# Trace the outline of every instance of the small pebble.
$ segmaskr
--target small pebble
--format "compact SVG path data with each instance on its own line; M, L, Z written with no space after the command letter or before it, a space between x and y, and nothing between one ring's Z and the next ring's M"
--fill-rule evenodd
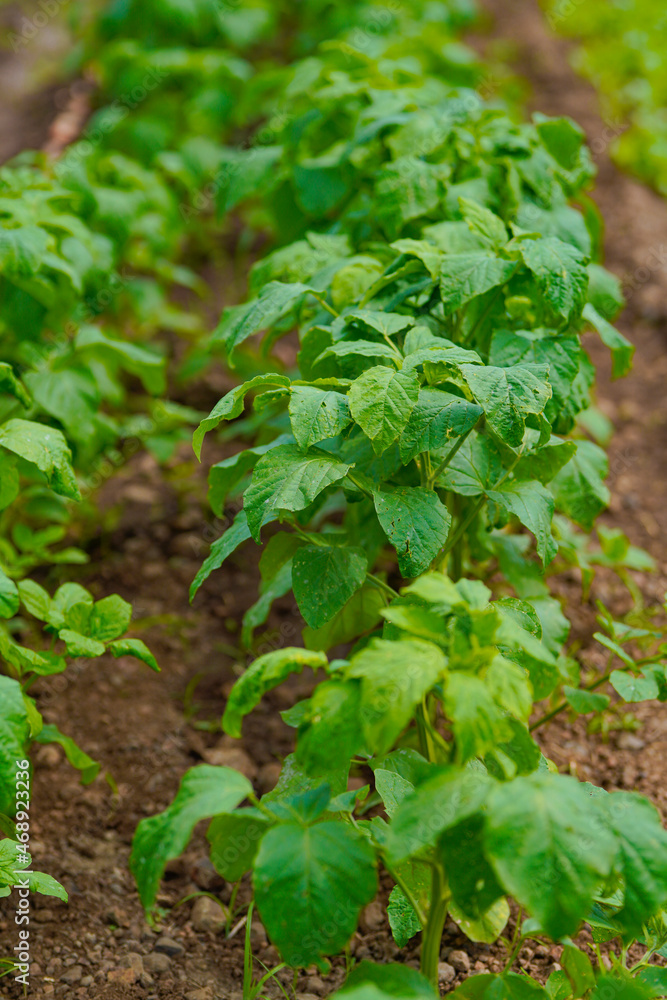
M154 951L170 956L175 956L183 954L185 949L184 949L183 945L167 936L161 936L155 944Z
M438 979L440 984L446 985L452 982L455 978L456 972L453 966L447 962L440 962L438 965Z
M629 732L621 732L617 739L617 745L619 749L626 750L642 750L645 746L645 741L643 740L633 733Z
M185 993L184 1000L214 1000L214 995L212 989L209 987L204 987L202 988L193 990Z
M207 896L202 896L195 900L191 913L191 921L193 929L200 932L220 933L226 927L227 908ZM156 950L160 950L156 944Z
M449 956L449 961L456 971L469 973L471 967L471 962L467 952L460 950L453 950Z
M154 952L144 957L143 961L145 969L151 973L161 974L169 970L171 961L168 955L160 952Z
M81 979L84 971L80 965L74 965L69 968L60 978L61 981L71 985L78 983Z

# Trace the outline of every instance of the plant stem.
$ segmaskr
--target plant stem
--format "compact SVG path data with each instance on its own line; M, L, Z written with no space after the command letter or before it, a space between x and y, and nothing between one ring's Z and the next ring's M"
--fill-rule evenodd
M432 873L431 896L430 907L426 926L423 933L421 957L421 970L424 976L431 981L437 991L438 985L438 968L441 942L448 910L449 895L444 871L437 862L433 867Z
M505 286L499 286L491 297L486 307L478 317L471 328L468 332L463 341L464 345L470 343L478 329L487 317Z
M438 478L441 474L448 466L471 432L472 428L459 438L433 473L429 475L427 483L429 488L433 488Z
M367 572L366 579L391 597L394 598L399 596L398 592L395 590L388 584L373 574Z
M320 304L323 308L336 318L338 318L339 314L335 309L326 302L325 298L321 296L311 292L313 296Z
M556 708L544 715L529 727L531 733L546 723L550 721L556 716L569 707L569 703L563 700ZM591 684L582 688L583 691L592 691L607 681L613 671L609 671Z

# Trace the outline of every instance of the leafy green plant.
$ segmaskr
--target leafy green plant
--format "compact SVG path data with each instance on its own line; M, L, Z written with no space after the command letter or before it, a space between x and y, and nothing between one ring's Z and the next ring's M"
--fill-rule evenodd
M0 655L9 676L0 676L1 711L0 716L0 814L12 816L16 808L11 780L16 760L26 758L33 742L60 744L71 764L81 771L81 779L86 785L97 776L101 767L53 724L45 724L34 700L27 692L39 678L63 673L74 658L79 662L109 653L115 657L133 656L158 671L157 662L141 639L124 637L131 621L132 607L116 594L95 602L91 594L79 584L67 583L60 586L52 598L46 590L30 579L15 583L0 572L0 615L8 624L0 623ZM42 623L50 644L48 648L40 649L17 642L11 634L20 627L25 628L27 623L17 616L22 609Z
M267 157L235 153L242 167L222 192L223 209L252 198L286 241L252 268L249 301L226 310L210 344L232 361L260 333L264 370L226 395L194 433L198 455L207 432L241 415L252 397L258 442L212 468L212 509L222 516L230 499L243 495L243 507L213 546L191 593L242 544L265 535L260 599L244 619L247 642L275 599L292 590L305 623L304 646L261 655L239 677L226 706L222 728L234 737L263 695L306 667L317 673L313 695L282 713L296 731L296 746L274 790L259 799L242 774L203 765L187 773L172 806L137 829L131 863L145 908L151 911L165 864L184 849L197 821L213 816L208 832L214 866L230 882L251 872L254 899L270 938L294 968L319 964L346 946L362 909L376 894L379 865L394 879L387 915L398 944L422 934L422 978L407 985L393 969L349 981L360 996L432 994L447 913L473 941L502 940L513 899L528 916L508 943L508 967L502 976L475 977L460 989L464 995L536 993L579 997L606 982L570 940L586 922L596 932L603 911L622 945L613 980L622 985L630 941L651 938L667 903L667 837L653 807L638 796L604 792L558 774L530 733L561 711L598 712L610 703L599 687L653 697L666 677L660 639L605 618L599 638L622 667L582 683L578 663L562 653L569 626L543 577L557 555L580 566L588 588L594 564L648 569L649 562L622 538L599 532L599 554L580 541L572 522L587 532L608 500L605 452L585 434L595 374L579 338L591 326L610 348L617 377L631 365L632 348L608 322L622 304L618 284L595 260L600 225L583 194L593 174L578 126L565 118L518 126L443 74L434 49L407 41L379 42L370 55L334 45L312 62L302 89L294 67L281 145ZM517 949L530 936L567 943L566 971L549 992L511 971ZM265 372L272 347L298 328L297 364ZM369 778L366 789L347 791L350 769ZM658 648L637 657L632 646L651 640ZM494 598L484 579L512 596ZM554 699L536 718L535 706Z
M510 915L507 897L514 898L529 915L518 938L568 939L586 921L596 933L604 912L626 952L629 940L645 937L667 901L667 838L654 808L638 795L608 793L557 774L527 729L534 700L559 685L564 664L545 646L536 613L529 604L511 599L491 601L488 589L479 581L461 580L456 584L439 572L430 572L409 585L383 609L383 633L358 644L347 659L328 662L324 654L297 649L278 650L257 659L241 677L230 695L222 725L229 734L240 736L242 720L266 692L306 666L327 674L310 698L282 714L297 730L297 747L274 790L257 800L249 781L232 770L201 765L186 774L175 802L161 815L142 821L136 833L131 861L146 908L152 907L165 864L182 851L197 821L213 814L208 833L213 863L222 876L234 882L251 869L255 901L268 933L288 964L302 968L342 949L354 929L361 910L376 894L379 863L395 880L387 915L399 945L422 931L422 972L436 983L441 936L448 911L472 940L490 942L501 936ZM354 815L369 789L346 791L350 765L372 770L374 787L386 814L369 820Z
M619 165L630 170L655 187L663 196L667 191L667 161L665 155L665 45L667 30L663 5L657 0L636 0L631 5L620 2L601 4L568 4L558 0L544 0L543 4L549 25L555 31L577 40L578 44L573 53L573 66L594 84L600 94L604 111L604 124L600 135L595 137L598 154L608 148Z

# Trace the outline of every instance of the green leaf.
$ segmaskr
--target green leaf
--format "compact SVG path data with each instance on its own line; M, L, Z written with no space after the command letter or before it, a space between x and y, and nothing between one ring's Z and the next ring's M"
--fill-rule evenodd
M254 142L251 148L226 150L225 155L231 159L225 175L229 182L220 188L219 197L219 211L226 214L249 196L264 193L267 189L271 191L271 184L275 179L283 153L283 147L275 145L262 146Z
M3 362L0 365L0 392L9 394L13 396L27 408L31 405L31 400L30 396L22 382L16 375L12 366L13 365Z
M243 411L247 393L256 389L263 389L273 386L288 388L290 384L289 377L279 374L272 373L257 376L230 391L219 401L208 416L201 421L193 436L193 448L197 457L201 458L201 450L204 438L207 432L215 428L223 421L232 420L240 416Z
M610 702L609 696L593 692L575 688L565 685L562 690L566 700L576 713L582 715L592 712L600 712L607 708Z
M144 909L149 912L153 907L163 872L168 861L178 857L186 846L196 824L202 819L232 811L252 792L252 786L247 778L232 769L203 764L191 769L183 777L177 795L169 807L162 813L142 820L138 826L133 840L130 868L135 878Z
M489 974L481 974L467 977L464 983L448 994L451 1000L547 1000L547 994L543 987L526 974L519 974L507 972L501 975Z
M437 993L425 977L415 969L405 965L396 963L377 964L364 960L353 967L343 987L332 996L330 1000L386 1000L437 1000Z
M0 618L11 618L19 611L19 592L16 584L0 569Z
M102 655L105 651L105 647L103 643L74 631L69 629L61 629L59 632L59 638L65 642L68 655L79 657L97 657Z
M472 231L480 235L488 246L493 249L497 249L506 244L508 239L507 233L504 222L490 210L474 200L463 197L459 197L458 201L462 216Z
M576 169L579 163L581 150L585 140L585 133L577 123L568 117L549 118L536 114L535 119L537 131L548 151L565 170L572 171Z
M244 497L244 509L246 513L248 526L254 539L259 542L260 531L266 514L282 510L297 511L304 509L326 488L344 477L351 467L323 451L315 450L305 455L294 445L279 446L261 458L254 470L252 482Z
M426 571L446 543L451 523L451 515L439 498L436 492L422 487L397 487L374 491L373 498L379 521L387 537L396 550L401 573L406 578L413 578Z
M475 433L467 439L454 457L445 471L438 477L437 485L465 496L478 496L488 491L500 478L503 468L499 452L492 439L486 436Z
M293 557L292 570L292 587L300 610L307 624L313 628L320 628L332 619L364 582L368 566L366 554L361 549L336 546L325 546L313 545L299 549Z
M554 391L546 414L556 416L561 408L568 400L572 392L572 385L578 373L582 351L577 337L560 335L547 335L542 331L521 331L503 329L494 331L489 354L489 364L503 368L517 365L540 364L549 366L549 383Z
M575 997L582 997L595 986L596 978L591 962L586 954L573 945L566 945L561 955L560 963L569 978Z
M488 497L512 514L535 535L537 543L537 552L545 568L556 555L558 548L551 531L554 503L552 496L538 481L513 481L502 485L499 490L488 491Z
M345 315L345 323L360 322L384 336L392 336L414 325L415 321L414 316L369 309L355 309Z
M450 916L455 920L468 938L473 942L490 944L496 941L506 926L510 915L510 907L505 898L496 900L488 910L478 918L470 918L454 903L450 903L449 910Z
M159 672L160 670L156 659L142 640L135 638L125 638L111 641L106 649L116 658L124 656L131 656L141 661L150 667L154 671Z
M380 611L385 605L386 601L381 590L369 582L358 590L332 620L319 629L304 628L303 641L307 648L315 650L328 650L338 645L356 640L359 636L373 629L380 621Z
M314 671L328 668L328 659L323 653L296 648L290 648L275 650L257 658L238 680L233 688L226 705L222 723L225 732L237 738L241 736L241 725L243 717L257 705L265 693L280 684L292 673L301 673L304 667L309 667Z
M394 240L399 236L405 224L411 220L429 214L438 208L440 197L440 182L437 174L443 172L443 166L428 163L418 156L405 155L386 165L380 170L375 185L375 210L377 219L389 240Z
M486 683L480 678L457 671L449 674L445 691L445 706L447 715L452 721L452 726L456 742L456 758L458 763L464 763L474 757L482 755L506 739L511 739L511 728L504 712L494 699Z
M209 489L208 498L212 509L219 518L223 516L225 502L230 494L240 492L236 489L248 472L252 471L260 457L279 445L292 442L292 435L284 434L266 444L243 450L212 466L209 473Z
M546 365L531 365L516 365L511 368L497 368L492 366L462 365L461 370L477 402L483 407L489 428L503 441L511 447L518 447L523 439L526 418L528 414L539 414L543 412L551 396L551 387L548 382L548 369Z
M126 631L130 624L132 616L132 606L118 595L111 595L95 603L90 617L88 634L104 643L117 638Z
M321 963L323 957L341 950L355 931L360 910L375 896L377 885L374 851L364 836L343 822L325 821L308 828L294 822L282 824L268 831L262 840L254 866L253 885L260 916L270 938L288 964L295 968Z
M539 288L546 301L555 314L570 322L582 311L585 301L588 284L588 273L585 266L586 259L579 250L570 244L554 237L547 237L536 240L524 240L520 242L519 247L524 263L535 276Z
M642 934L642 925L664 907L667 900L667 834L662 825L658 812L651 802L636 793L615 792L601 797L600 802L619 847L616 865L623 877L623 906L614 916L614 921L624 928L628 939Z
M440 835L438 846L445 864L453 901L462 915L469 919L480 920L504 894L484 853L483 835L484 831L484 815L480 812L473 812L455 825L448 826Z
M401 435L417 402L419 391L419 380L415 371L398 371L382 366L376 366L363 374L353 382L349 395L350 409L353 417L373 443L376 454L380 455Z
M399 863L435 846L443 833L479 811L494 784L483 771L446 765L433 766L431 775L402 801L392 820L387 839L387 852L392 863Z
M2 706L0 713L0 813L13 817L16 812L16 786L15 781L16 761L25 758L31 740L32 730L20 684L13 679L0 674L0 702Z
M230 813L224 813L215 817L208 828L206 836L210 844L210 858L217 872L227 881L235 883L247 872L251 869L262 837L271 825L265 815L255 808L242 808Z
M644 983L641 973L635 978L616 976L612 974L601 975L598 979L596 987L589 995L589 1000L603 1000L612 996L616 1000L646 1000L651 995L649 989Z
M22 873L21 881L26 880L30 891L52 896L67 902L68 895L64 887L48 874L32 871L26 872L26 868L31 868L32 862L30 855L26 855L24 845L10 839L2 839L0 843L0 887L7 886L14 886L17 882L17 874ZM0 890L0 896L5 895Z
M385 769L380 767L375 767L374 772L376 790L380 796L388 816L393 816L400 804L408 794L414 790L414 784L395 771Z
M18 495L19 489L19 475L16 466L16 460L14 456L6 452L0 451L0 510L4 510L7 507L15 500Z
M259 297L244 304L230 307L225 310L221 320L212 337L212 343L222 342L230 355L246 339L259 331L270 327L283 316L307 293L316 290L299 282L289 284L271 280L262 290Z
M11 277L27 278L37 273L41 268L44 256L54 242L54 237L44 229L36 225L24 225L17 228L11 228L3 227L0 231L0 266L4 275Z
M360 692L358 683L344 681L335 674L332 679L318 685L304 712L298 729L297 762L310 774L326 775L332 768L340 769L344 767L349 769L350 759L364 748L359 713Z
M485 839L485 851L501 883L530 914L537 919L541 928L554 939L574 934L589 911L598 888L610 872L616 852L616 840L600 821L599 806L574 779L549 773L539 772L495 787L489 797Z
M27 611L41 621L46 621L51 610L52 604L51 598L47 591L34 581L30 579L26 579L19 582L17 586L18 592L21 602Z
M266 621L274 601L286 595L292 588L292 567L291 558L279 568L274 576L268 580L263 580L260 586L260 595L255 603L244 613L242 621L242 639L243 645L249 648L252 644L254 630Z
M610 494L603 481L608 473L608 461L605 452L591 441L585 440L576 441L577 451L556 476L551 485L557 509L569 517L587 531L591 531L595 517L609 505Z
M443 652L436 645L417 639L408 639L397 642L374 638L361 652L354 655L345 671L346 677L361 679L361 696L360 717L368 748L372 754L385 753L392 749L396 739L412 719L414 708L442 677L447 666Z
M667 971L666 967L651 966L638 970L636 977L647 989L650 997L655 998L663 997L667 996Z
M0 426L0 445L30 463L34 464L45 476L49 485L57 493L70 499L80 500L80 495L72 465L72 457L64 436L59 430L31 421L14 418Z
M74 767L81 772L81 784L88 785L96 778L100 771L101 765L82 750L72 738L65 735L54 724L45 724L35 738L38 743L43 744L57 743L64 749L67 760Z
M406 465L422 452L434 452L450 444L453 439L468 433L476 424L483 411L481 406L436 388L426 387L419 390L418 400L400 437L399 446L402 463Z
M612 378L616 379L625 375L632 369L632 361L635 350L635 346L629 341L610 323L604 317L600 315L591 303L587 303L583 310L583 316L598 333L603 343L610 349L612 357Z
M412 905L401 888L396 884L390 894L387 909L387 914L393 938L399 948L403 948L414 936L422 930L422 926Z
M610 675L609 682L614 689L627 703L633 703L656 699L659 693L659 687L656 679L652 674L638 677L628 672L616 670Z
M214 570L218 569L228 557L245 541L251 538L251 534L248 525L245 511L241 510L237 513L231 526L227 528L221 536L212 543L210 553L202 565L191 585L189 595L190 601L192 601L199 588Z
M443 258L440 269L440 289L445 315L449 315L474 298L506 283L512 276L516 269L516 262L499 258L492 253L483 251L447 255Z
M350 356L373 357L398 361L401 356L397 349L388 344L365 340L343 340L329 346L315 358L315 363L319 362L331 357L346 357Z
M335 391L326 391L310 386L292 386L290 395L289 410L292 432L299 447L305 450L323 440L338 436L352 421L347 396Z

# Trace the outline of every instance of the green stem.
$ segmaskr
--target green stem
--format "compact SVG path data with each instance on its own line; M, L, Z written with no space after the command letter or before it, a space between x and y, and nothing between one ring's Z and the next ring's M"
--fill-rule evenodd
M399 596L398 592L385 582L373 574L367 572L366 579L387 594L393 598L395 598Z
M460 540L469 526L487 501L487 495L483 494L473 506L464 520L458 527L448 541L438 559L440 565L445 566L447 557ZM523 447L515 457L511 464L493 487L493 490L498 490L510 475L522 456L523 452Z
M555 708L543 716L529 727L531 732L535 730L551 720L570 706L567 701L564 701ZM591 684L582 688L583 691L593 691L607 681L613 671L609 671Z
M461 435L433 473L428 476L427 484L429 488L433 488L437 480L442 473L449 465L471 432L472 428L463 435Z
M311 292L313 296L320 304L323 308L336 318L338 318L339 314L333 307L329 305L323 297Z
M467 344L471 342L480 325L482 324L495 304L499 296L504 289L504 285L502 285L497 288L495 292L491 297L486 307L478 317L471 329L465 337L463 343Z
M448 910L449 896L445 875L441 866L435 863L432 872L431 896L429 912L426 925L423 932L421 958L421 970L424 976L438 989L438 969L440 954L440 948Z

